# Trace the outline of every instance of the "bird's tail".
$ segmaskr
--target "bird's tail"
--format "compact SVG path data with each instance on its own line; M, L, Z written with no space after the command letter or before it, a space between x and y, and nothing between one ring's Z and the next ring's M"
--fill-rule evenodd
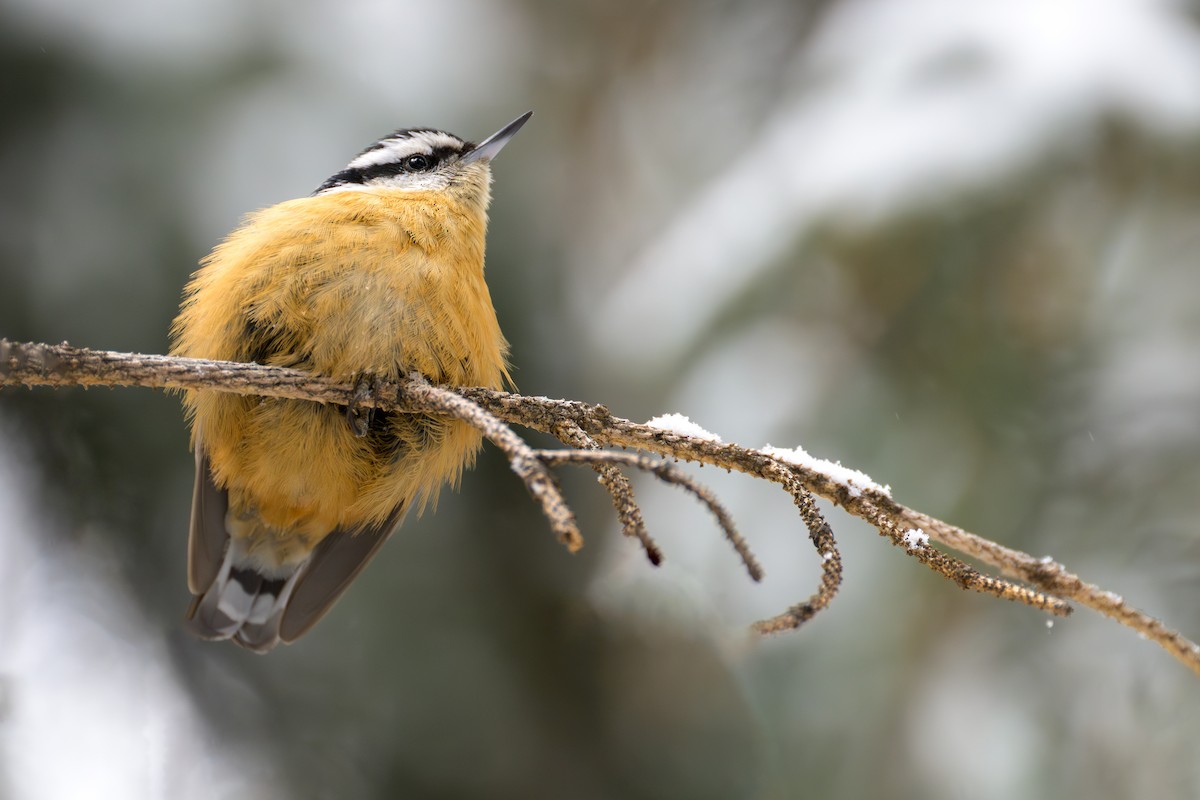
M228 639L262 654L281 643L289 643L305 633L325 615L403 519L408 503L399 503L387 518L375 524L350 530L335 527L305 557L286 564L269 566L250 554L246 536L230 536L228 489L216 487L205 450L197 431L196 454L196 478L189 537L188 585L195 598L187 614L189 630L202 638L213 640Z
M195 598L188 612L188 626L191 632L204 639L215 640L233 639L239 644L256 652L265 653L281 642L280 630L284 612L299 577L304 570L305 562L283 567L273 575L265 575L248 557L245 539L230 537L216 578L203 594Z

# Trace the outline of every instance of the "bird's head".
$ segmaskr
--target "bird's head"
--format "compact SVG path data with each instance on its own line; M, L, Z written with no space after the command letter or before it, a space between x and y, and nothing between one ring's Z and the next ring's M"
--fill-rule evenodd
M447 192L486 205L491 178L490 162L533 114L529 111L477 145L447 132L429 128L414 128L398 130L372 144L355 157L346 167L330 177L315 191L315 195L348 191L394 190Z

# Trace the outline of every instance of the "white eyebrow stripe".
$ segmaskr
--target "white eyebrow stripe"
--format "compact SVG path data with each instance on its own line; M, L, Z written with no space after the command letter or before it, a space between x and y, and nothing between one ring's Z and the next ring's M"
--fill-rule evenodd
M429 153L429 148L419 141L397 141L388 143L383 146L364 153L353 160L348 164L348 169L359 169L383 164L396 163L407 156L419 153Z
M412 133L408 138L385 140L383 144L360 155L349 163L348 168L357 169L384 164L397 163L408 156L420 153L427 154L440 147L461 148L463 141L446 133L423 131Z

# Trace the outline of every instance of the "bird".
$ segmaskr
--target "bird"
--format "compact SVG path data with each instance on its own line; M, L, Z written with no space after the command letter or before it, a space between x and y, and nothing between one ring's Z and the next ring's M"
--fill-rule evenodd
M529 111L477 144L436 128L402 128L374 142L309 194L251 213L202 261L185 287L179 312L171 327L171 355L294 368L355 385L365 398L376 385L416 373L434 384L510 387L508 349L483 275L492 160L533 115ZM481 434L464 422L431 416L193 389L183 394L196 468L188 541L189 631L207 640L229 640L259 654L298 639L328 612L411 509L434 504L443 485L455 485L481 448Z

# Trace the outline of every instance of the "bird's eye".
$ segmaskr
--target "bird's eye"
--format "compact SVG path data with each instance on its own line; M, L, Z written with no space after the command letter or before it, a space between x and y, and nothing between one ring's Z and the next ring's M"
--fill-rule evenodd
M405 167L408 171L419 172L427 170L432 166L432 160L427 156L418 154L407 157L403 162Z

